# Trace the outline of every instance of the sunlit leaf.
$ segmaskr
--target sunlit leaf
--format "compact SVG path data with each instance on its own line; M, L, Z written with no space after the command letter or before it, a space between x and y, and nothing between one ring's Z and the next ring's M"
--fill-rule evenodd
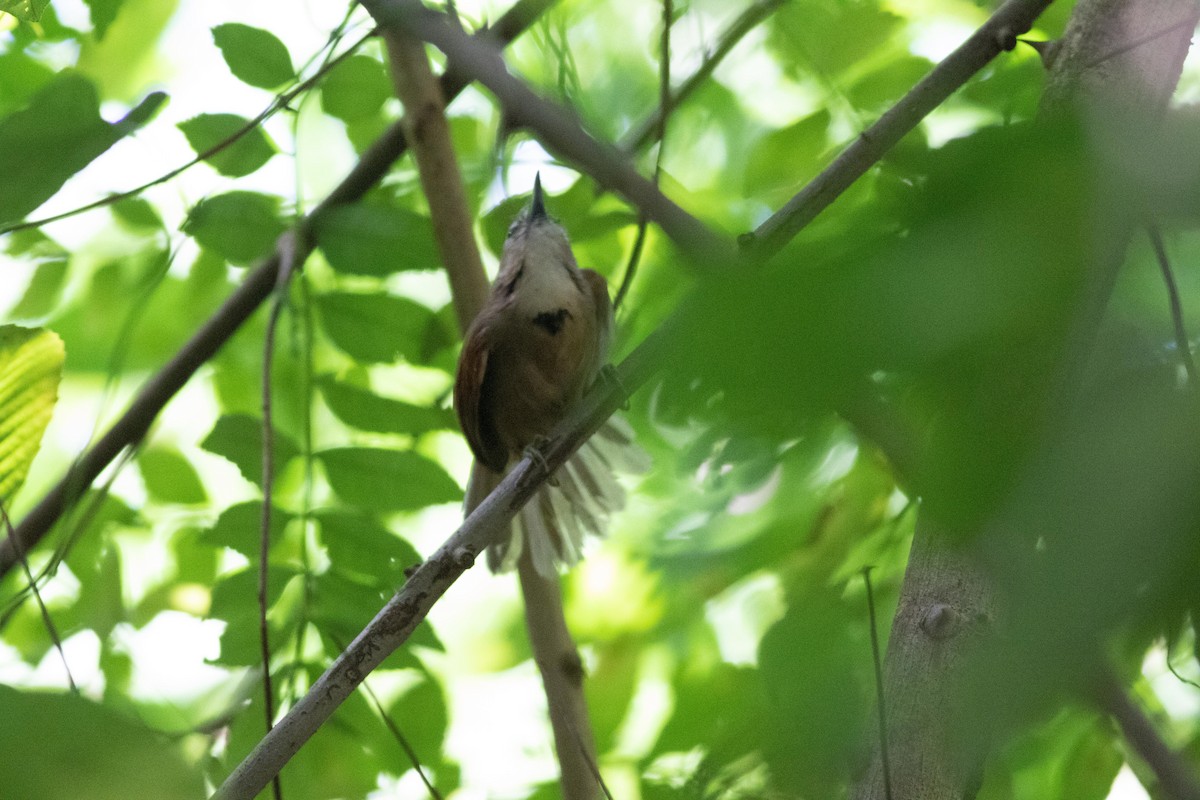
M266 163L276 152L276 148L260 127L255 126L244 132L250 121L242 117L231 114L203 114L180 123L178 127L184 133L193 149L198 155L206 152L233 139L236 134L241 136L206 159L220 174L232 177L240 177L254 172Z
M379 586L397 588L403 583L405 570L419 564L421 559L410 543L385 528L375 517L354 511L327 509L314 514L321 527L321 540L328 551L331 563L337 568L349 574L358 574L374 578Z
M0 0L0 12L8 12L19 19L36 22L40 20L43 12L49 6L50 0Z
M201 503L207 500L207 495L197 473L190 463L178 450L162 447L153 447L142 450L138 455L138 464L149 494L157 500L165 502L189 504Z
M214 525L199 535L199 541L214 546L231 548L256 561L260 552L262 503L257 500L234 504L223 510ZM271 543L277 542L293 515L276 507L272 509L270 534L269 539Z
M221 456L235 464L246 479L261 486L262 480L262 421L247 415L235 414L222 416L201 444L204 449ZM276 475L290 459L298 455L300 450L292 440L276 431L273 438L273 459Z
M54 332L8 325L0 328L0 499L7 508L15 493L24 481L54 409L65 356L62 340Z
M336 345L354 358L367 363L391 363L402 357L409 361L419 361L422 353L423 337L434 315L427 307L406 298L380 293L329 292L318 296L316 300L324 330Z
M109 27L116 18L125 0L85 0L89 8L95 37L98 41L103 39Z
M394 272L438 268L440 261L434 244L432 227L428 218L399 207L390 208L366 204L354 204L336 208L318 218L316 228L317 242L331 265L340 272L351 274L384 276Z
M56 193L69 178L111 147L122 136L133 131L153 109L148 106L139 106L127 119L112 125L99 115L99 101L94 85L77 73L64 71L34 94L26 107L0 119L0 174L4 174L4 182L0 186L0 222L17 219L31 212ZM146 99L150 106L156 107L162 95L156 94Z
M295 73L287 48L271 32L239 23L227 23L214 27L212 31L214 41L234 75L249 85L266 89L273 89L292 79Z
M246 265L270 252L279 236L287 228L280 216L281 201L278 197L244 191L234 191L201 200L192 210L182 228L184 232L194 237L200 245L224 257L232 264Z
M376 59L363 55L352 55L333 68L323 79L320 88L321 105L325 112L346 122L374 117L380 110L386 100L393 96L394 90L382 64Z
M418 435L434 430L455 429L458 425L451 409L420 406L381 396L362 388L327 377L319 383L322 395L334 414L348 425L363 430L385 433L403 433Z
M339 496L349 504L376 511L392 511L413 510L429 505L457 501L463 496L461 490L440 465L414 452L357 447L345 447L321 451L315 454L322 463L330 483Z

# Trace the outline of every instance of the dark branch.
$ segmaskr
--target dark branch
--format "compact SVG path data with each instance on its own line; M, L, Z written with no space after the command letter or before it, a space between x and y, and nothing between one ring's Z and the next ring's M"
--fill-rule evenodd
M1162 738L1142 709L1134 703L1123 685L1110 672L1103 675L1097 688L1097 698L1102 708L1111 715L1118 724L1126 740L1156 775L1161 789L1171 800L1200 800L1200 783L1184 758L1172 750Z
M1191 347L1183 316L1182 304L1178 288L1161 233L1156 225L1147 225L1147 231L1159 265L1167 292L1177 347L1181 361L1187 373L1190 385L1193 390L1200 389L1200 377L1191 351Z

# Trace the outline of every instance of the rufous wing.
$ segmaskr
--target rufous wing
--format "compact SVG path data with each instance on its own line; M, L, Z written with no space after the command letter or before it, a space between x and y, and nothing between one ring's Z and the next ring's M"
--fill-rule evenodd
M486 397L490 343L490 327L481 319L469 331L460 357L454 392L454 404L462 430L476 459L493 472L502 473L507 465L508 454L496 431L490 408Z

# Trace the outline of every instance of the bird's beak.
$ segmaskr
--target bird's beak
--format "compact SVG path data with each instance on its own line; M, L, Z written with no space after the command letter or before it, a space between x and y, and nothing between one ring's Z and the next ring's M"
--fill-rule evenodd
M545 218L547 215L545 207L539 172L535 176L532 199L529 215L529 219Z

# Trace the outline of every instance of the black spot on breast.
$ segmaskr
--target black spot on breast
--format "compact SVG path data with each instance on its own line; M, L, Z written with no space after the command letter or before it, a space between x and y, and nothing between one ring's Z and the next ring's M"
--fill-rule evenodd
M562 329L566 320L572 316L566 308L561 308L554 311L547 311L537 314L532 320L534 324L544 329L552 335L557 335Z

